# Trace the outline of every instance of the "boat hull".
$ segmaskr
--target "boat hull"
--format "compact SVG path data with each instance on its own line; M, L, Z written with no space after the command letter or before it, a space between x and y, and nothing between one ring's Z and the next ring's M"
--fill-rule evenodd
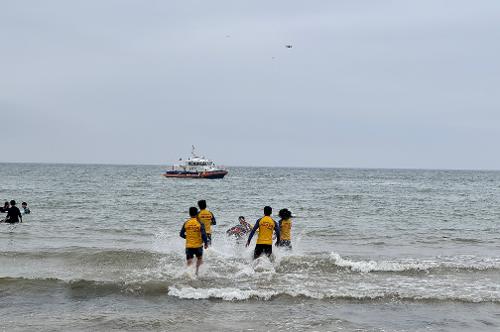
M209 171L199 172L177 171L168 171L162 175L165 177L170 178L196 178L217 179L221 179L229 172L225 170L219 170L217 171Z

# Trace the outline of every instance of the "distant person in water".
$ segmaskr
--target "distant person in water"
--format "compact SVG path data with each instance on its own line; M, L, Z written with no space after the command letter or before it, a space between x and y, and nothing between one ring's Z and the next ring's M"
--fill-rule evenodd
M22 202L21 207L22 205L22 212L25 214L30 214L31 212L29 208L27 203L26 202Z
M216 219L213 213L207 209L207 204L205 200L201 200L199 201L198 202L198 206L200 210L197 217L199 221L203 223L204 224L207 237L208 241L208 245L212 245L212 225L216 225Z
M0 207L0 212L5 213L7 213L10 207L10 203L7 201L6 200L3 207Z
M180 236L186 240L185 246L185 250L187 262L188 266L192 265L194 256L197 258L196 265L196 275L198 275L198 270L200 265L202 264L203 248L208 249L208 243L204 225L197 219L198 211L196 207L190 207L189 212L190 218L183 225L180 232Z
M279 225L271 218L272 210L271 206L264 206L264 216L256 221L256 223L250 233L246 246L248 247L254 234L258 230L259 232L254 252L254 259L260 257L263 253L268 257L272 255L272 251L273 231L276 235L276 237L278 244L280 240L280 232Z
M278 221L280 232L280 240L276 241L276 245L282 247L289 248L287 249L292 249L291 240L292 214L289 210L285 208L280 210L278 216L279 214L280 220Z
M22 216L20 211L19 208L17 208L15 200L11 200L10 202L10 206L11 206L8 210L6 219L5 220L6 223L17 223L22 222Z
M6 200L3 207L0 207L0 212L3 213L8 213L8 211L10 207L10 203L7 201ZM2 222L6 221L6 217L1 217L0 220L0 222Z
M249 232L251 231L252 227L252 225L246 221L244 216L240 216L238 219L239 221L239 225L234 226L227 230L226 233L229 236L233 236L237 239L241 239L243 237Z

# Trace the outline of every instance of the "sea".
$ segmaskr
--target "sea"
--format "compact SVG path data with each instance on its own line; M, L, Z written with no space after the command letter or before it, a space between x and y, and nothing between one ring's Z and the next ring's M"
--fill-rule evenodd
M31 210L21 224L0 224L0 331L413 331L500 331L500 171L490 171L304 168L231 167L225 179L174 179L161 177L166 167L152 166L1 163L0 168L0 200L26 201ZM254 239L250 246L226 236L226 230L237 223L238 216L242 215L252 223L261 216L265 205L271 206L276 221L278 209L287 208L293 212L292 251L274 247L272 258L253 259ZM178 234L188 215L188 209L204 198L217 220L213 233L213 246L204 252L204 261L198 276L185 264L184 241Z

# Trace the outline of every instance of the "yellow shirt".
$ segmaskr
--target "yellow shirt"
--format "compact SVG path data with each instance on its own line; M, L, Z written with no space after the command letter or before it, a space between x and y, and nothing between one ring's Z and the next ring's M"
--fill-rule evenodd
M261 244L272 245L272 242L273 232L276 226L276 224L274 220L269 216L264 216L259 220L258 235L257 244Z
M198 215L198 220L204 224L206 233L208 234L212 234L211 229L213 214L208 210L204 209L200 211Z
M287 220L282 220L280 226L280 240L286 240L290 241L291 239L291 234L292 220L290 219L285 219Z
M201 231L202 226L199 221L195 218L191 218L185 222L184 226L186 238L186 248L197 248L202 247L203 243L202 234L202 229Z

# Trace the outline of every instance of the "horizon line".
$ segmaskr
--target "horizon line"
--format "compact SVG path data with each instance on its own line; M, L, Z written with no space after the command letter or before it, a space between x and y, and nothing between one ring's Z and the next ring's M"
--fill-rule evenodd
M474 169L462 168L433 168L411 167L370 167L348 166L282 166L276 165L272 166L266 165L223 165L229 168L233 167L250 168L279 168L302 169L347 169L370 170L410 170L433 171L472 171L495 172L500 171L500 169L496 169L478 168ZM174 166L171 164L152 164L130 163L118 163L92 162L88 163L78 162L18 162L0 161L0 164L20 164L35 165L39 164L44 165L77 165L100 166L150 166L167 167Z

